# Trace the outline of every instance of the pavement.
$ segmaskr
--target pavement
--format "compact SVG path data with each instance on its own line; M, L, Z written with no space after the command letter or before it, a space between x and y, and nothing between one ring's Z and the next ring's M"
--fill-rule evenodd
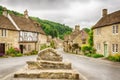
M91 58L79 55L72 54L64 52L62 49L57 49L58 52L63 56L63 60L69 62L73 63L72 64L73 69L77 70L78 71L79 71L81 77L82 75L82 80L120 80L120 64L118 61L117 63L115 62L108 61L101 58L99 59ZM9 77L13 76L14 72L15 72L25 66L26 62L27 61L31 60L35 60L36 58L36 56L24 56L24 57L8 58L1 58L0 61L0 80L14 80ZM21 79L24 80L41 80L39 79ZM22 80L20 79L14 79L17 80Z

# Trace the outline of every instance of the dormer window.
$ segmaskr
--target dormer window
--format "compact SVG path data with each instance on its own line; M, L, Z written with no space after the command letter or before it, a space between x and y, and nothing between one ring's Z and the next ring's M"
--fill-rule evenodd
M113 32L113 34L117 34L118 32L118 25L114 25L112 28Z

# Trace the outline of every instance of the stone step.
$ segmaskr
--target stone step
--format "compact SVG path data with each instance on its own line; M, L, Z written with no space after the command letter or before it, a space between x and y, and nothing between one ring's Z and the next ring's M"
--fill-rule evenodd
M64 79L73 80L79 80L79 73L75 72L77 71L71 70L30 70L25 69L21 70L13 75L15 76L13 77L18 78L33 78L46 79L63 79L66 80Z
M71 63L67 62L61 62L49 61L41 60L39 61L27 61L28 67L28 69L71 69Z

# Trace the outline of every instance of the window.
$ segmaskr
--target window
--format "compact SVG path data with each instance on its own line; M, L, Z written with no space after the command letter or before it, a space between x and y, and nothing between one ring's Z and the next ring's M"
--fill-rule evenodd
M112 44L112 52L118 52L118 44Z
M6 30L4 29L2 29L2 32L1 36L5 37L6 35Z
M82 44L86 44L86 39L83 39L82 42Z
M32 50L31 49L31 45L28 45L28 51Z
M96 29L96 34L99 35L101 34L101 29L99 28Z
M97 46L97 50L100 50L100 43L98 43Z
M118 25L114 25L113 28L113 34L119 33L118 32Z

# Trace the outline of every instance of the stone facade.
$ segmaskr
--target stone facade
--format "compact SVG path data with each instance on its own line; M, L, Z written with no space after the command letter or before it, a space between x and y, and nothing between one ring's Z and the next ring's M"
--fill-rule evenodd
M9 49L10 47L14 47L19 48L19 42L18 44L19 40L19 32L17 31L10 30L6 30L6 36L2 36L2 29L0 29L0 35L1 33L0 38L0 43L4 43L5 45L5 51Z
M71 65L72 64L68 62L66 63L67 62L62 62L62 56L57 52L53 49L51 48L47 48L47 49L40 51L37 58L37 61L27 61L27 65L28 64L26 68L19 71L14 74L14 77L18 79L21 78L27 78L31 79L29 78L36 79L44 79L55 80L53 79L62 80L80 80L80 77L78 72L72 69Z
M74 49L74 45L76 45L77 43L78 47L81 47L85 45L88 45L88 41L89 35L83 30L85 29L81 30L80 31L80 27L81 26L77 25L76 24L75 29L70 35L66 36L65 36L63 44L64 47L64 51L69 52L71 52L80 53L80 49L79 51L80 48Z
M117 34L113 34L113 26L116 25L120 26L120 24L114 24L112 25L106 26L99 28L97 28L93 30L94 34L93 33L94 37L93 36L94 44L94 48L98 51L96 52L104 55L104 56L108 56L110 54L114 54L113 50L112 52L113 49L112 44L116 44L120 45L120 32ZM107 45L107 52L105 55L104 50L105 44ZM100 34L97 34L97 30L99 29L100 30ZM120 53L120 47L118 47L118 53ZM120 28L117 30L120 31Z
M97 51L97 53L102 54L106 57L110 55L114 55L116 53L120 53L120 10L109 14L107 14L107 9L103 9L103 15L101 19L96 23L92 29L93 29L93 33L94 47Z
M41 51L40 50L40 45L42 44L46 44L47 42L47 38L44 32L39 24L40 23L38 23L30 18L28 15L28 11L27 10L24 12L24 16L17 16L13 14L9 14L6 8L4 8L3 13L4 14L0 16L0 54L5 54L6 51L11 47L20 49L21 53L28 53L32 51L33 50Z

